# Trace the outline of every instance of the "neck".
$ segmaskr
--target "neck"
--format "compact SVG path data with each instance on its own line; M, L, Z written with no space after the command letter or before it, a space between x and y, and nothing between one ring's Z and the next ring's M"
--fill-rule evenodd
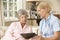
M22 29L25 25L25 23L21 23Z
M20 23L23 29L23 27L24 27L26 23L21 23L20 21Z
M49 16L49 12L48 14L47 12L44 18L47 20L48 16Z

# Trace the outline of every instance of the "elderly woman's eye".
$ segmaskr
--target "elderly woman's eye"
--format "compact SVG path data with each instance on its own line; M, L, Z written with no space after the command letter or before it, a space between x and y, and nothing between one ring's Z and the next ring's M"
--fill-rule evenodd
M23 16L22 18L24 18Z

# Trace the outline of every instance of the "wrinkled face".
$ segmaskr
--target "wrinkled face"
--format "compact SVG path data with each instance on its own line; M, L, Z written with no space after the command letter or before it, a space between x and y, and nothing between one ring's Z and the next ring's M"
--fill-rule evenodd
M27 22L27 18L26 15L21 15L19 18L20 22L24 24Z
M37 14L41 16L41 17L45 17L47 11L48 10L37 7Z

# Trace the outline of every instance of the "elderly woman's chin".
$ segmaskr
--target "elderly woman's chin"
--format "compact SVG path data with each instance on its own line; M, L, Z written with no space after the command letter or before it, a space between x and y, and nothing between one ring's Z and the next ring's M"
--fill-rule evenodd
M26 24L28 22L24 21L19 23L23 24Z

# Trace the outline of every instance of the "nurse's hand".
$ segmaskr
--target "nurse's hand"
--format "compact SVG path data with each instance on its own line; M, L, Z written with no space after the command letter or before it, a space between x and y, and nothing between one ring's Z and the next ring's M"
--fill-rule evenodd
M36 36L31 39L39 40L42 40L42 36Z
M40 36L35 37L38 39L36 40L42 40L42 37Z

